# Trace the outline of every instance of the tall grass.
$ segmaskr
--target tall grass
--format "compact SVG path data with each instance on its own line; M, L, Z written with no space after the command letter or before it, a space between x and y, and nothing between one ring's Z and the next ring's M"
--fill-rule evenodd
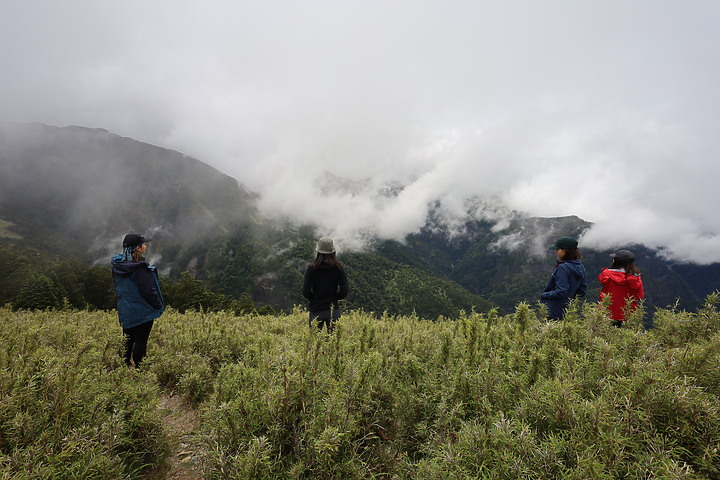
M98 312L13 312L8 309L0 309L0 473L0 478L27 479L83 479L134 478L148 467L160 464L167 455L167 445L156 406L158 390L151 374L120 368L119 352L121 341L116 317Z
M521 303L512 315L465 313L458 320L433 322L414 317L389 317L349 311L340 321L333 335L309 331L303 310L277 316L234 316L224 313L168 312L155 323L145 370L137 372L118 367L119 329L113 316L100 313L37 313L1 311L3 335L14 339L0 350L2 401L0 408L0 471L24 478L100 478L112 468L116 478L137 478L146 466L159 464L168 452L155 407L159 392L172 391L183 396L188 405L202 412L208 478L432 479L501 478L574 479L601 478L720 478L720 316L715 293L698 312L667 310L633 312L625 328L612 327L602 306L575 302L564 322L546 323L541 307ZM656 328L645 332L641 320L651 314ZM59 346L76 340L72 351L64 354ZM38 460L47 453L54 455L53 461ZM63 468L63 474L42 473Z

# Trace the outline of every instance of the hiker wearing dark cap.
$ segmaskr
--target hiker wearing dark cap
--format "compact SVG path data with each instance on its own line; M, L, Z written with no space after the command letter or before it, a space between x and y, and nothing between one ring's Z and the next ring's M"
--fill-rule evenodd
M578 241L570 237L561 237L550 249L555 250L557 261L555 270L540 296L540 301L548 308L548 319L557 320L564 318L565 312L569 303L572 298L584 296L587 290L587 281L584 267L580 260L580 252L578 248Z
M635 264L635 255L628 250L620 250L609 256L613 258L611 268L603 268L598 278L602 286L600 294L600 300L610 295L610 315L612 324L617 327L622 327L625 321L626 307L631 311L637 309L637 301L644 298L644 289L639 269Z
M125 338L124 360L127 365L131 367L131 359L135 367L139 366L146 354L149 335L153 325L153 321L161 315L165 309L164 300L160 289L158 273L156 267L150 264L145 260L144 255L151 240L137 234L127 234L123 241L123 253L115 255L111 260L113 276L117 298L117 306L119 321L122 327Z
M334 324L340 317L341 313L338 301L346 297L349 291L349 286L347 277L344 267L336 258L336 250L332 239L328 237L321 237L316 244L316 260L308 266L304 274L303 287L303 296L308 299L309 323L312 328L314 322L320 330L325 326L329 332L333 332Z

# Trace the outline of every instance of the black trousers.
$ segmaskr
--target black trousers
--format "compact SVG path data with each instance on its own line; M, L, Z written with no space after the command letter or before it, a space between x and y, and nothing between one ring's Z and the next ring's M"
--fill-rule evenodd
M127 329L123 328L123 332L125 336L125 343L124 358L126 365L131 366L131 358L136 368L139 366L146 354L147 350L147 344L154 321L150 321Z
M341 314L340 309L332 309L334 310L329 310L309 313L309 325L312 329L314 323L316 323L317 329L322 330L324 326L329 333L333 331L335 322L340 318Z

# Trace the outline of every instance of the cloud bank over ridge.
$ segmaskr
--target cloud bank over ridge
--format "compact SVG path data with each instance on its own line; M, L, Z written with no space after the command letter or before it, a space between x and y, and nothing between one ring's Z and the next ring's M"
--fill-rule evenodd
M71 0L38 8L23 2L6 5L0 20L0 41L13 47L0 51L5 73L0 80L0 120L100 127L137 139L183 151L235 177L260 195L260 207L267 213L315 223L350 246L368 233L398 239L422 226L430 206L439 200L449 222L463 216L467 198L492 198L508 208L539 216L577 215L595 224L582 240L584 245L607 249L641 242L679 261L720 262L720 190L714 186L720 173L720 112L719 73L720 33L713 24L720 11L717 2L644 1L591 3L560 0L549 2L380 1L255 2L132 1L112 4Z

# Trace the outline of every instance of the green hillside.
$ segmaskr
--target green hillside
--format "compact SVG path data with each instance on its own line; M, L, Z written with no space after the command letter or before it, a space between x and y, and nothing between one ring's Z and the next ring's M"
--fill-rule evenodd
M316 234L312 227L299 227L261 217L255 206L254 197L235 180L198 161L180 153L120 137L104 130L75 127L58 128L42 125L0 124L0 243L9 247L0 256L10 280L0 291L0 304L15 303L20 292L35 285L38 275L47 276L52 283L44 291L59 298L49 305L62 304L65 297L74 308L82 306L85 299L72 297L66 285L73 278L83 284L82 275L62 277L68 261L107 266L110 256L118 250L121 237L128 231L143 232L154 238L149 259L158 258L158 265L169 285L179 281L186 271L213 292L237 300L248 294L258 304L286 310L305 301L300 294L303 269L313 259ZM351 273L352 290L346 307L398 314L415 312L433 317L457 315L460 310L487 310L491 304L448 279L400 262L388 262L371 253L353 253L342 259ZM197 289L206 300L203 305L225 309L229 302ZM90 307L101 308L106 302L86 299ZM392 280L392 288L388 291L383 281ZM415 288L420 284L424 287L421 296ZM18 252L26 261L15 262Z
M555 266L554 252L547 249L558 237L570 235L579 238L592 224L577 217L546 218L526 217L515 213L513 218L504 229L496 229L494 223L483 221L468 221L463 236L454 237L441 229L427 229L409 236L405 243L389 242L381 243L378 252L391 258L397 258L406 263L423 269L430 274L450 279L472 293L484 297L507 313L520 301L535 302ZM658 253L639 245L623 245L618 247L631 248L636 256L636 263L642 270L646 293L646 302L649 307L667 307L678 302L681 308L696 309L701 305L705 296L720 288L720 276L716 276L718 264L706 266L692 265L676 265L659 257ZM611 250L601 251L585 248L581 244L582 261L586 269L589 284L588 298L597 299L600 288L597 276L603 268L609 266Z
M148 258L157 264L168 286L184 281L175 294L177 308L192 306L245 309L231 303L241 301L286 311L305 301L300 294L302 272L314 256L314 241L319 235L314 226L264 218L256 208L256 196L231 177L182 153L121 137L100 129L0 123L0 257L6 280L0 287L0 304L15 303L20 292L42 284L59 299L53 304L101 308L108 303L103 293L95 292L91 298L76 285L107 285L95 270L85 280L78 264L106 269L109 257L118 251L122 236L129 231L146 233L154 239ZM558 236L579 235L592 225L578 217L532 218L508 211L502 224L483 219L481 199L468 203L468 219L459 231L450 232L437 210L429 213L426 227L400 242L375 239L365 251L342 251L338 254L349 270L351 291L345 306L370 312L455 318L463 311L486 311L494 305L509 313L519 301L534 303L554 267L554 255L545 248ZM680 308L698 309L706 295L720 288L719 266L674 265L643 246L632 246L644 273L648 307L664 307L678 303ZM589 298L596 298L599 287L595 277L609 262L608 253L582 249L590 283ZM183 278L183 273L200 282L202 289ZM186 298L194 292L199 299Z

